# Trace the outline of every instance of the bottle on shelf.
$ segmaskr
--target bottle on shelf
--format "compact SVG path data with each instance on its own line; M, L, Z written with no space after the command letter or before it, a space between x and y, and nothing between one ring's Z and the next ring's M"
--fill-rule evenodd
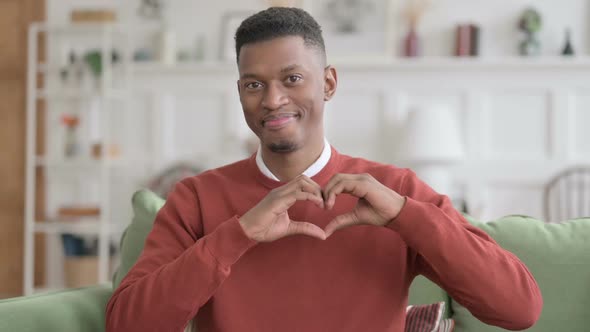
M565 44L561 53L562 55L567 56L571 56L575 54L571 39L571 31L568 27L565 32Z
M157 43L158 57L161 62L166 65L175 65L177 56L176 53L176 37L175 32L171 29L169 25L165 25L159 33Z
M78 134L77 130L79 123L79 118L74 115L66 115L68 114L62 116L62 122L65 127L64 152L64 158L73 158L79 156L80 152L80 146L78 138Z

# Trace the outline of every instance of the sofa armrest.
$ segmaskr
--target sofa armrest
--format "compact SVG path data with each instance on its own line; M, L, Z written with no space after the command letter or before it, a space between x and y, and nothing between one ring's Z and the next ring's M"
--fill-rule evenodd
M105 316L106 304L112 294L112 288L109 284L89 287L23 297L19 297L0 301L0 332L16 331L23 332L51 331L74 332L85 331L83 332L105 331Z

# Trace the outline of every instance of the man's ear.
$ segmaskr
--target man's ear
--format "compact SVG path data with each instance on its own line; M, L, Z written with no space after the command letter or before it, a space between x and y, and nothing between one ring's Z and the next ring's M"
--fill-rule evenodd
M324 77L324 99L325 101L329 101L335 93L336 92L337 84L337 73L335 68L329 65L325 68Z

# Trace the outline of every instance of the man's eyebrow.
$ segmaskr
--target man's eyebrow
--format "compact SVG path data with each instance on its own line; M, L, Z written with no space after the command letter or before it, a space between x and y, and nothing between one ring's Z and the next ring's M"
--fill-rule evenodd
M281 73L284 73L292 71L300 67L301 66L297 64L293 64L285 67L280 70Z
M252 73L245 73L240 76L240 79L246 79L251 78L256 79L257 77L257 75Z
M281 68L280 72L284 74L285 73L290 72L297 69L301 67L300 65L296 64L292 64ZM258 77L259 76L253 73L245 73L240 76L240 79L246 79L250 78L257 79Z

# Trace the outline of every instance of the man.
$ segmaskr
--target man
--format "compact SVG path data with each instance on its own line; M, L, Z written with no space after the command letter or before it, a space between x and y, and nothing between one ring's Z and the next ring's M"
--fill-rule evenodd
M330 146L324 138L323 119L324 103L332 98L337 88L337 70L327 65L321 29L314 19L302 10L290 8L269 8L245 20L235 33L239 72L238 91L247 123L260 140L260 149L251 158L183 180L177 185L158 215L140 258L115 292L107 307L107 331L180 331L194 318L199 331L403 331L409 286L416 275L422 274L442 287L483 322L509 329L524 329L534 324L541 312L542 300L537 284L525 266L512 254L503 250L485 233L467 223L445 196L439 195L418 179L412 171L343 155Z

